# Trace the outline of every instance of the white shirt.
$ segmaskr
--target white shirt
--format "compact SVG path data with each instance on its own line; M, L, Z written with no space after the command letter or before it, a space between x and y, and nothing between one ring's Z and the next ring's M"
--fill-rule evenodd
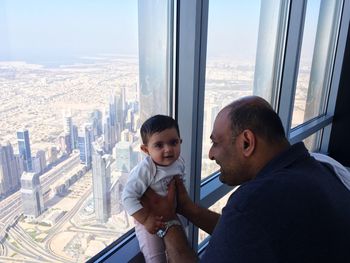
M128 214L132 215L143 207L140 202L140 199L149 186L157 193L164 196L167 194L167 188L169 183L175 175L179 175L183 180L185 173L185 166L184 161L181 157L177 159L174 163L168 166L162 166L156 165L153 161L149 155L143 160L135 167L131 171L128 177L128 179L123 191L122 198L123 205Z
M332 158L326 155L318 153L310 153L316 160L330 167L338 177L340 180L349 191L350 189L350 172L342 165L338 162Z

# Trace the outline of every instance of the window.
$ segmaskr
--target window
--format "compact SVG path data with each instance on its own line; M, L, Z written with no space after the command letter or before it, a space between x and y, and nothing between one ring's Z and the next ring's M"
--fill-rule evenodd
M273 104L276 100L280 83L281 65L283 61L283 49L285 38L288 5L287 1L265 1L256 0L252 1L209 1L208 30L207 57L205 83L202 156L202 179L218 170L218 166L207 157L210 146L210 136L215 117L222 108L237 98L251 94L262 96Z
M78 0L65 4L55 1L24 1L13 0L0 2L0 139L0 239L0 259L11 257L15 260L37 260L38 255L47 261L83 261L100 252L92 261L128 262L140 251L132 229L132 223L123 211L116 197L122 191L126 173L140 157L136 150L138 146L138 127L143 120L153 113L167 113L177 117L183 139L182 152L186 161L187 176L186 185L192 198L203 206L210 207L233 189L221 184L216 173L209 177L218 167L208 160L209 137L213 120L218 110L239 96L254 94L262 96L272 103L280 115L288 137L292 143L304 140L310 149L320 149L327 152L349 24L349 1L282 1L278 0L224 1L207 0L107 1L90 2ZM195 250L198 246L199 232L190 225L188 238ZM101 164L100 187L94 184L94 163ZM177 40L173 39L173 25L179 34ZM171 88L174 81L177 89L173 96ZM111 156L100 156L101 148ZM176 68L173 68L173 55L176 55ZM36 171L22 175L23 170ZM102 194L111 188L110 195ZM100 253L107 246L112 249ZM179 10L174 11L173 1ZM172 72L177 73L173 81Z
M340 14L342 5L342 1L328 1L312 0L307 2L303 36L296 90L292 123L292 128L325 113L326 109L325 105L329 91L330 84L333 67L335 51L338 36L340 20Z
M82 262L95 255L111 243L129 231L133 226L133 221L124 211L119 199L129 171L142 157L139 151L139 127L144 120L154 114L172 114L172 38L173 12L172 1L77 1L69 2L32 0L26 2L13 0L0 2L0 91L0 136L2 140L0 146L0 237L2 241L0 255L13 260L35 261L39 257L45 261Z

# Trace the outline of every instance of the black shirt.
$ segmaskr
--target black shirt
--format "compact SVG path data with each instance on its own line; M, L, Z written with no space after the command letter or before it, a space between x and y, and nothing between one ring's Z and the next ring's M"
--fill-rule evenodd
M341 182L335 174L310 156L303 143L297 143L268 163L258 174L255 179L241 185L231 196L223 210L222 215L214 231L207 249L201 262L336 262L350 262L350 192Z

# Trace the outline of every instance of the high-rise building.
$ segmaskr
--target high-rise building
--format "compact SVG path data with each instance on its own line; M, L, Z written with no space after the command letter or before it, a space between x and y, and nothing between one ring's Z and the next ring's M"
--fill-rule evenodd
M31 151L30 146L29 133L27 129L25 129L17 131L17 136L19 152L20 157L24 160L24 170L28 172L28 171L32 171L32 164Z
M120 133L124 126L125 116L125 93L125 89L121 89L124 90L121 94L113 94L110 99L109 112L111 125L112 137L113 142L112 143L112 147L114 147L115 143L120 140Z
M118 142L113 150L113 151L115 155L116 171L128 173L137 163L138 158L137 153L134 152L132 147L132 143L128 141L122 141Z
M117 99L115 94L113 94L110 96L109 107L109 113L110 121L112 126L115 126L117 117Z
M94 205L96 220L101 223L106 223L109 217L110 217L111 211L110 188L111 190L111 173L110 169L111 159L111 155L104 153L103 149L99 146L97 142L94 142L92 147L93 151L92 156L92 165L93 187L93 195Z
M164 87L170 87L171 59L171 38L170 34L171 30L168 30L168 25L172 23L169 21L172 17L169 13L171 9L169 1L146 1L138 0L138 22L139 56L139 69L140 113L141 122L143 122L151 115L169 112L168 98L170 89ZM150 17L156 17L157 23L154 23L154 19L150 19Z
M36 218L41 215L44 210L44 204L42 191L40 182L39 175L31 172L24 172L21 178L21 190L20 190L22 197L23 211L24 215L30 218Z
M95 140L102 135L102 113L100 110L96 109L94 109L90 116L90 122L92 123L94 139Z
M88 169L91 167L91 144L93 140L93 136L92 125L89 123L83 125L81 131L79 131L78 136L78 145L80 153L80 162L84 164L85 164Z
M9 193L19 188L20 182L20 171L14 154L12 144L11 146L10 142L7 142L3 145L0 144L0 196L5 196Z
M42 174L43 172L46 168L46 158L45 151L43 150L38 150L36 155L33 159L33 172L38 174Z
M106 152L110 152L113 147L115 144L115 135L112 124L111 117L108 110L105 110L105 112L103 118L103 123L102 121L103 127L103 135L104 147Z
M70 154L72 151L71 143L71 139L70 135L66 133L62 133L58 138L58 141L60 149L61 154Z
M58 151L56 147L54 146L47 148L47 160L48 164L50 164L56 162L58 158Z
M73 128L73 124L71 115L69 114L64 116L64 132L65 136L68 136L68 140L67 144L69 147L69 153L74 149L76 148L75 143L74 133Z

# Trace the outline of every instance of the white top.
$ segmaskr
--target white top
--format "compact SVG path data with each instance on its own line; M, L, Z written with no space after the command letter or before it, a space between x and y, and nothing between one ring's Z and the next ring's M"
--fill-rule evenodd
M338 177L340 180L349 191L350 189L350 172L342 165L338 162L332 158L326 155L318 153L311 153L311 157L312 156L318 161L330 167Z
M143 207L140 202L140 199L149 186L157 193L163 196L167 195L167 188L169 183L175 175L179 175L183 180L185 173L185 166L184 161L181 157L177 159L174 163L168 166L162 166L156 165L153 161L149 155L143 160L135 167L131 171L123 191L122 198L123 205L128 214L132 215Z

